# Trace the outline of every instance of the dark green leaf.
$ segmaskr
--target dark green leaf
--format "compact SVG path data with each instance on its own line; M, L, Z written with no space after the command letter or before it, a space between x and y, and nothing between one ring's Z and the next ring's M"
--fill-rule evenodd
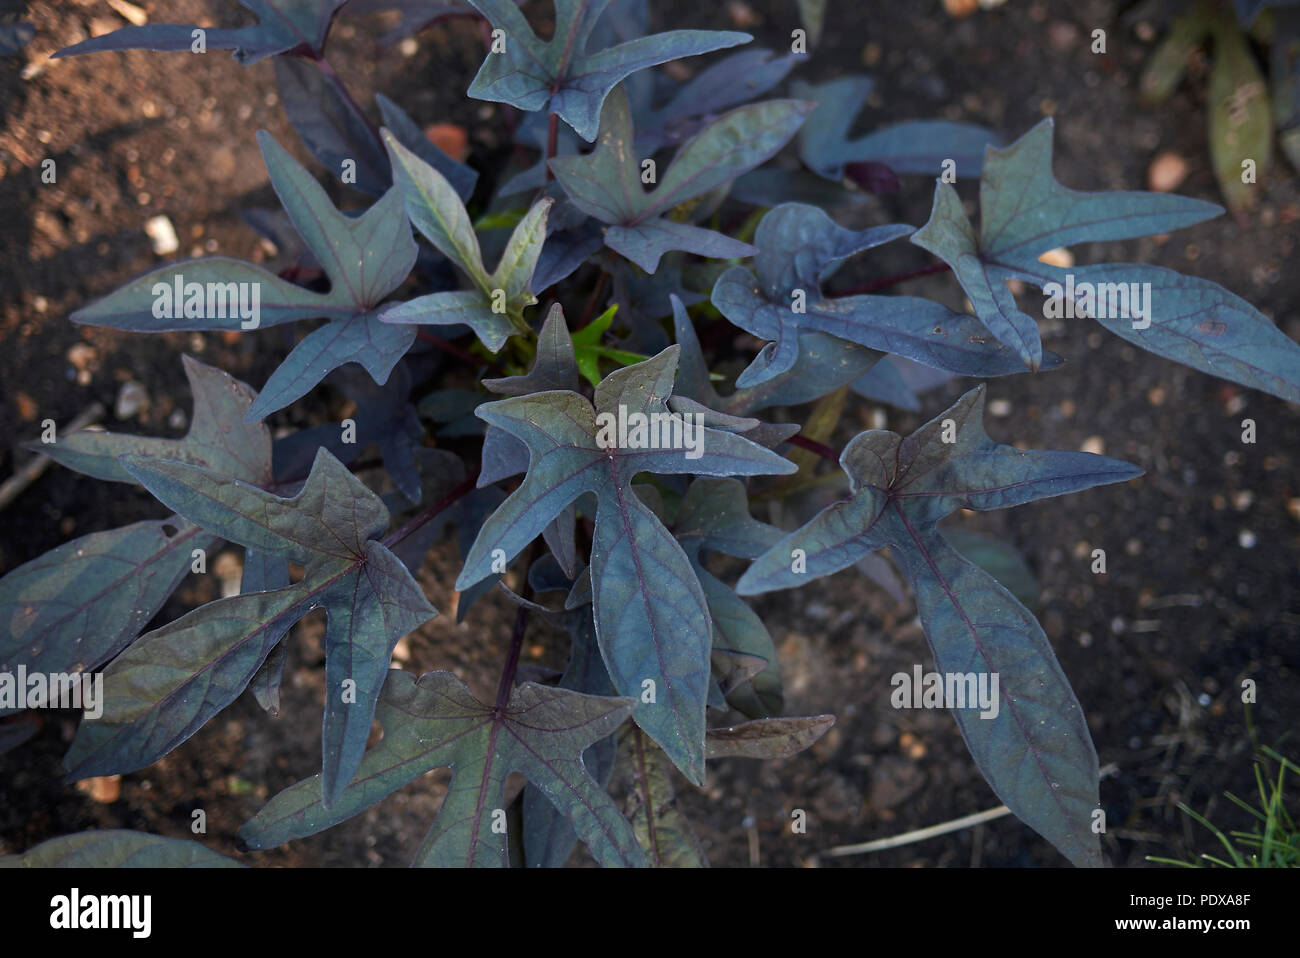
M711 300L729 321L769 343L737 381L738 387L758 386L793 369L800 355L800 333L809 329L965 376L994 376L1024 371L1014 352L991 341L978 321L930 300L912 297L862 295L830 299L822 294L821 281L846 257L910 233L912 228L902 225L880 226L857 233L838 226L819 208L786 203L766 213L757 230L756 276L744 267L732 267L717 280Z
M661 749L632 723L618 733L618 755L614 774L626 792L625 813L650 866L675 868L708 867L708 861L692 826L678 805L672 780L673 764Z
M556 24L552 38L544 43L538 38L513 0L468 0L503 34L504 52L489 53L468 91L472 98L506 103L526 111L548 110L561 118L587 142L595 139L602 105L612 89L629 74L655 65L748 42L753 38L749 34L720 31L677 30L634 39L604 50L588 50L588 39L610 0L555 0Z
M517 556L561 511L587 492L597 496L591 569L598 640L607 667L620 694L640 699L650 689L655 701L639 701L636 722L661 744L690 780L702 782L704 717L712 632L705 598L687 556L675 539L632 490L631 481L637 473L716 475L787 474L794 468L788 461L739 436L701 426L691 437L680 414L670 413L665 402L672 388L678 348L673 346L651 360L613 372L596 389L595 405L577 393L556 390L481 405L476 414L527 444L532 457L524 482L483 526L455 586L461 590L492 574L495 556L507 562ZM620 413L662 416L659 422L678 429L683 449L654 440L658 448L631 445L631 441L652 441L646 430L619 438L603 427L618 423ZM602 447L601 441L624 439L629 445Z
M232 597L213 602L138 640L106 671L104 718L82 726L65 763L74 777L108 774L147 766L186 739L247 686L287 626L314 608L326 608L326 708L322 734L324 801L333 801L352 777L364 751L376 700L397 640L436 614L411 576L394 555L373 538L387 529L389 515L380 500L323 449L301 493L286 500L238 481L183 463L124 457L124 464L156 497L217 535L269 556L297 562L306 568L302 580L287 588Z
M1174 195L1123 191L1088 193L1068 189L1057 182L1051 170L1052 120L1047 118L1006 149L989 149L981 180L981 220L978 238L952 185L937 181L932 214L926 225L911 236L911 241L947 261L972 303L978 320L1000 341L1012 347L1031 368L1038 369L1044 359L1036 321L1019 310L1006 282L1014 278L1043 287L1064 272L1039 262L1039 256L1053 248L1103 240L1116 240L1172 231L1220 214L1223 209L1211 203Z
M551 161L551 170L577 207L608 225L605 243L649 273L654 273L664 252L683 250L710 257L725 258L751 255L754 248L716 233L668 218L673 208L720 187L770 158L794 135L808 110L807 104L792 100L776 100L740 107L717 118L681 147L650 193L644 189L642 160L634 150L635 139L627 94L619 88L605 101L597 146L589 155L558 157Z
M454 776L441 808L415 859L416 866L507 866L507 836L491 826L504 818L506 776L519 770L568 818L597 861L606 866L640 866L646 861L627 822L584 766L582 754L589 746L613 732L632 711L628 699L599 697L527 683L514 689L507 705L499 710L482 703L450 672L431 672L419 678L393 669L380 698L378 715L386 736L366 754L354 782L343 789L332 810L321 806L318 776L302 781L277 795L241 829L240 836L252 848L266 848L318 832L355 815L432 769L450 766Z
M998 676L1001 696L991 715L976 707L953 708L979 769L1008 807L1078 865L1100 864L1100 850L1090 814L1097 805L1098 762L1082 712L1037 621L997 580L962 558L935 528L938 521L959 509L998 509L1136 477L1141 471L1125 463L1089 453L1026 451L993 442L983 429L984 386L980 386L906 439L885 431L862 432L845 448L840 461L851 482L852 498L829 507L759 557L736 585L740 595L791 587L849 566L886 544L909 572L924 628L940 672Z

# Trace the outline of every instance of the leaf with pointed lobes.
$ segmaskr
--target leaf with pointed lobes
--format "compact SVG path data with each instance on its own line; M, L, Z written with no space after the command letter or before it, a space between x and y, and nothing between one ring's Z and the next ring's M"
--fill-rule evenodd
M847 169L865 164L880 165L895 173L940 175L945 161L953 161L957 176L974 176L980 173L986 147L1002 142L990 130L972 124L943 121L908 121L887 126L855 139L849 139L849 131L871 92L873 81L866 76L849 76L815 86L799 81L792 85L792 95L818 104L801 130L798 140L800 158L808 168L831 180L841 180Z
M0 671L11 671L22 665L30 672L90 672L111 659L136 638L192 568L196 551L206 555L220 540L175 516L82 536L10 571L0 582L0 620L10 624L0 641ZM125 470L117 457L131 453L187 462L261 486L271 483L271 434L263 423L240 425L256 394L250 387L221 370L184 355L183 363L193 396L192 422L184 439L164 439L86 429L60 437L56 444L27 444L70 469L105 480L134 483L137 479Z
M195 50L195 31L202 32L205 49L232 49L236 60L245 65L252 64L268 57L300 49L312 55L320 55L335 12L348 0L240 0L241 4L257 17L257 23L237 28L199 28L187 25L157 24L124 27L59 50L51 58L57 58L104 51L141 50L190 52Z
M377 716L384 728L384 738L366 753L354 781L347 785L332 808L323 807L318 776L299 782L277 795L239 831L241 839L252 849L268 848L324 830L363 811L430 770L450 766L453 777L442 806L412 863L419 866L508 866L509 862L505 817L507 775L517 770L565 815L597 861L604 866L644 866L645 860L631 827L583 764L583 751L616 730L633 710L627 698L601 697L527 683L513 689L507 704L499 709L478 701L458 678L448 672L431 672L417 678L401 670L391 670L379 701Z
M520 396L538 392L561 390L576 391L580 385L572 337L569 331L561 305L556 303L550 309L539 333L533 367L524 375L482 380L482 385L490 391L501 395Z
M816 331L957 374L984 377L1023 372L1023 365L1011 350L991 340L978 320L930 300L915 297L861 295L827 299L821 285L847 257L912 233L910 226L895 224L855 232L841 227L817 207L788 203L768 211L756 231L755 273L736 265L722 274L714 285L711 301L731 323L769 342L737 380L738 388L758 386L793 369L800 355L800 333Z
M712 759L730 757L769 759L788 758L806 749L823 736L835 722L835 716L827 714L815 716L770 718L761 719L726 728L709 729L706 738L707 758Z
M411 224L470 279L473 289L433 293L386 307L379 316L383 322L403 328L414 325L468 325L486 348L496 353L523 324L522 310L538 301L532 290L533 275L546 237L547 218L554 201L546 196L533 205L517 224L494 272L487 272L479 240L462 199L444 175L397 141L388 129L380 132L392 162L395 180L401 192Z
M1022 450L992 441L983 428L985 388L981 385L906 439L886 430L860 433L845 449L839 462L851 481L852 498L829 507L756 559L736 586L742 596L791 587L845 568L886 545L906 569L915 593L922 623L940 671L997 685L991 706L965 702L949 703L981 773L1008 807L1079 866L1100 863L1099 839L1090 829L1098 791L1097 759L1082 711L1037 621L1008 590L957 552L935 527L940 520L959 509L992 510L1135 478L1142 471L1131 464L1090 453Z
M555 0L556 29L550 41L541 41L513 0L468 0L495 27L495 37L504 48L490 51L468 91L476 99L507 103L527 112L544 110L557 115L588 143L596 138L602 105L612 90L629 75L652 66L750 42L750 34L725 31L677 30L632 39L604 50L588 50L588 41L611 0Z
M0 856L0 868L151 868L240 868L246 866L195 841L159 836L136 831L91 829L86 831L47 840L22 853Z
M1037 369L1044 363L1037 321L1020 310L1006 282L1015 278L1042 288L1062 276L1062 271L1040 262L1039 256L1053 249L1081 243L1124 239L1172 231L1218 215L1224 211L1214 204L1182 196L1144 192L1080 192L1062 186L1052 174L1052 120L1048 117L1006 149L988 148L980 185L980 226L978 236L966 215L955 189L947 182L937 181L930 219L910 240L947 262L973 305L977 319L1001 342L1011 346L1029 368ZM1105 273L1106 267L1093 267L1094 272Z
M73 322L135 331L220 330L261 328L315 317L332 320L307 334L278 367L245 414L245 424L261 419L303 397L337 366L352 362L361 364L377 384L384 385L393 367L414 342L415 331L390 328L377 320L376 307L405 280L416 260L417 247L401 212L401 194L393 188L362 214L351 218L337 210L320 184L264 130L257 135L271 182L293 226L331 282L329 293L317 293L287 282L261 268L236 260L214 257L167 266L151 272L71 315Z
M483 404L475 414L524 443L530 451L530 463L523 483L482 526L455 586L462 590L484 579L516 556L570 505L587 492L597 496L591 570L598 643L618 693L638 699L637 720L694 783L703 781L705 707L709 682L712 629L706 599L688 557L670 532L632 490L632 478L639 473L710 475L781 475L794 470L789 461L743 437L685 421L667 407L680 350L674 345L647 361L612 372L597 386L594 403L572 390L544 392ZM618 421L629 425L625 436L616 436Z
M193 395L193 409L187 434L178 440L120 434L97 429L87 429L61 436L56 444L26 444L27 448L40 451L62 465L94 478L135 484L137 480L121 464L117 457L128 454L186 462L260 486L273 483L270 429L262 422L243 422L257 395L252 388L220 369L183 354L183 367Z
M128 771L151 764L189 737L247 687L288 626L316 607L326 609L326 699L322 736L324 802L333 802L353 775L364 751L377 698L397 640L437 614L405 567L376 537L386 531L390 516L378 497L322 449L301 492L287 500L234 479L179 462L124 456L122 465L161 501L210 532L273 559L296 562L306 568L302 580L285 588L216 600L137 640L106 670L102 719L82 724L65 763L74 778Z
M720 116L680 147L653 190L647 192L643 184L643 162L636 152L630 104L622 87L606 99L597 147L588 155L555 157L549 166L574 204L606 225L605 244L650 273L656 272L662 255L676 249L720 259L753 255L754 248L707 229L675 220L670 215L675 207L720 188L770 158L794 135L810 107L798 100L773 100L737 108Z

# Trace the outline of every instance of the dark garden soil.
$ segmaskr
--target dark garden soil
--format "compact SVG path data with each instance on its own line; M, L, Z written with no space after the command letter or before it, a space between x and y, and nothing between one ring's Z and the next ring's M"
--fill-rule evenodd
M991 381L992 436L1029 447L1096 450L1140 464L1144 478L1006 512L964 516L961 523L1015 543L1041 582L1037 613L1085 709L1103 766L1104 851L1114 866L1143 867L1147 855L1186 857L1212 848L1212 839L1174 807L1182 800L1228 828L1247 824L1221 793L1255 793L1240 687L1247 677L1259 686L1251 717L1263 744L1279 743L1300 724L1300 409L1143 353L1081 319L1044 328L1045 344L1069 360L1060 370ZM270 62L242 68L227 54L108 53L50 62L50 51L126 23L105 0L31 3L37 38L0 67L0 479L24 465L43 418L65 423L97 400L111 429L177 436L191 404L179 357L185 351L259 387L293 344L289 326L259 333L136 335L71 325L67 314L159 263L143 226L164 213L180 238L179 257L217 253L260 261L269 256L239 212L275 204L253 134L262 128L307 160L277 101ZM755 602L779 646L790 714L836 713L837 725L807 753L783 762L719 761L703 791L679 781L681 802L715 865L1017 866L1065 864L1053 849L1013 818L866 857L818 858L819 851L939 823L996 806L947 712L893 710L888 677L930 659L913 609L852 571ZM1142 189L1155 154L1174 149L1191 163L1182 193L1219 201L1206 150L1204 70L1158 111L1138 106L1135 80L1154 43L1151 31L1120 20L1119 2L1019 1L954 22L935 1L832 2L825 37L799 75L814 79L871 71L878 83L862 124L940 116L987 124L1011 139L1054 114L1057 177L1074 189ZM278 790L318 769L322 678L321 620L309 619L293 633L281 718L270 719L247 694L162 762L94 789L62 784L60 760L76 727L74 713L45 713L34 739L0 757L0 854L85 828L130 828L187 837L193 810L206 811L209 846L234 855L236 829ZM1227 215L1168 237L1076 248L1079 262L1143 261L1206 277L1246 298L1298 339L1300 193L1294 171L1278 163L1258 186L1259 207L1239 222ZM463 97L483 50L475 25L463 20L419 34L417 46L381 56L375 39L383 19L341 18L329 56L363 103L385 91L424 125L450 122L469 130L471 163L482 170L499 157L506 135L501 108ZM0 574L72 538L161 514L146 493L52 467L0 514ZM483 697L491 694L509 639L513 607L491 595L455 624L451 544L432 553L421 579L442 615L402 644L398 662L411 670L452 669ZM350 822L282 849L240 856L255 865L404 866L437 810L446 772L422 779ZM659 27L744 28L778 49L797 23L791 0L704 3L655 2ZM845 286L931 263L919 249L898 242L851 263L835 281ZM227 26L243 14L232 2L137 0L154 20ZM929 214L930 182L907 177L903 192L869 208L871 221L922 224ZM344 400L323 388L272 420L273 429L340 419ZM927 396L922 417L885 409L887 427L906 434L971 385L956 382ZM158 618L161 623L218 594L216 576L192 577ZM562 667L566 644L540 628L526 650L533 663ZM899 288L962 305L955 281L940 274ZM833 446L876 424L873 407L855 398ZM149 402L125 422L113 413L125 381L143 384ZM1091 573L1092 549L1106 550L1109 574ZM1090 52L1091 32L1106 29L1108 54ZM1256 420L1258 443L1241 443L1242 419ZM41 160L56 160L57 183L41 183ZM807 834L791 833L793 810L807 811Z

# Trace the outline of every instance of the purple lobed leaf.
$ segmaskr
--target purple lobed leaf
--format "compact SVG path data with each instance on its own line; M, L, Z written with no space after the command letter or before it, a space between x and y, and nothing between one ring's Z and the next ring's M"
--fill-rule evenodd
M588 50L588 40L611 0L555 0L556 25L553 37L545 43L538 38L517 6L510 0L468 0L496 28L503 31L504 52L490 52L468 90L473 98L507 103L525 111L547 110L557 115L588 143L595 139L602 106L613 87L634 72L663 63L749 42L752 38L749 34L720 31L680 30L634 38L602 51Z
M322 806L318 778L304 780L280 793L240 830L241 839L252 848L267 848L317 832L352 817L428 771L445 766L452 768L452 781L441 808L415 858L416 866L505 866L509 864L507 836L492 827L494 814L504 812L507 773L520 770L569 820L598 862L607 866L640 866L646 863L630 827L607 794L589 774L582 757L585 750L620 726L633 709L629 699L588 695L527 683L514 689L506 706L498 709L480 702L449 672L430 672L418 678L392 669L380 699L378 717L385 730L384 738L366 753L354 781L344 789L332 809Z
M1085 453L1020 450L994 442L983 429L984 386L980 386L906 439L885 430L860 433L844 450L840 461L851 482L852 498L832 505L756 559L736 586L742 596L789 587L844 569L884 546L906 567L939 671L1000 677L1000 707L983 714L979 706L954 708L955 716L980 771L1010 809L1078 865L1100 864L1100 850L1090 814L1097 804L1097 760L1081 709L1037 621L1001 584L957 553L936 528L937 521L960 509L996 509L1136 477L1141 471L1125 462Z
M217 600L140 639L112 664L106 673L104 718L83 724L65 762L74 777L108 774L149 765L191 735L248 685L287 626L315 607L326 608L326 702L322 734L324 802L331 803L351 778L362 757L379 691L396 641L436 614L415 581L394 555L373 538L388 528L388 513L378 498L322 449L301 492L286 500L231 478L179 462L126 456L122 462L155 496L214 533L269 557L298 562L306 568L303 579L290 587Z
M528 445L531 460L524 482L483 525L456 583L461 590L493 572L494 556L512 559L567 507L586 492L597 497L591 571L598 642L619 694L641 697L646 679L654 682L655 702L639 702L636 720L667 752L690 779L702 782L704 715L712 634L706 601L690 562L677 541L634 492L630 483L637 473L716 475L789 474L794 465L742 437L699 426L699 457L677 448L601 447L596 417L640 412L683 425L680 414L670 413L665 401L671 392L678 348L673 346L654 358L613 372L598 385L594 404L575 392L552 390L481 405L476 414Z

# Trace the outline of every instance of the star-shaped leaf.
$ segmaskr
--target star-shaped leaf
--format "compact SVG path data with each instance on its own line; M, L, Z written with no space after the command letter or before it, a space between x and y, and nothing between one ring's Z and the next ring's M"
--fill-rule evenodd
M264 417L302 397L333 369L347 362L360 363L381 386L414 340L415 330L387 326L376 318L376 307L407 278L418 251L401 210L401 195L394 187L359 217L340 214L316 180L264 130L257 135L271 182L297 232L331 281L329 293L316 293L284 281L257 266L216 256L157 269L72 315L73 322L147 332L257 328L321 316L333 321L307 334L273 374L245 416L246 423Z
M611 90L624 78L637 71L670 61L742 44L753 40L749 34L724 31L676 30L633 39L604 50L588 50L588 38L611 0L555 0L556 24L552 39L544 42L538 38L513 0L468 0L503 34L504 52L490 52L469 89L470 97L506 103L526 111L546 110L559 116L587 142L595 139L602 106Z
M119 434L101 430L81 430L58 439L54 444L30 444L62 465L102 480L135 484L139 481L119 462L119 457L127 454L189 463L257 486L273 483L271 430L262 422L244 420L257 397L256 391L222 370L183 354L182 361L194 401L189 427L183 439L170 439Z
M843 569L884 546L905 566L912 582L920 615L939 673L999 677L1000 699L991 711L972 703L952 710L979 769L1007 806L1078 865L1100 864L1100 850L1091 815L1098 803L1098 762L1082 711L1038 622L1001 584L957 553L935 526L938 521L959 509L993 510L1134 478L1142 471L1121 461L1081 452L1024 451L992 441L983 430L984 386L980 386L906 439L886 430L860 433L845 449L839 461L851 480L852 498L827 508L759 557L736 585L740 595L791 587Z
M633 710L628 698L600 697L527 683L515 688L501 708L483 704L450 672L431 672L419 677L393 669L380 698L378 713L385 737L366 753L357 775L332 808L322 807L317 777L302 781L277 795L240 830L241 839L251 848L267 848L323 830L361 812L431 769L450 766L453 778L440 810L415 857L415 866L508 866L509 836L498 826L505 824L505 787L508 773L520 771L568 820L600 864L607 866L642 866L646 863L629 824L583 764L583 751L618 728Z
M865 76L850 76L813 86L800 81L792 84L792 95L818 104L800 131L798 143L800 158L808 168L826 178L838 181L844 177L846 165L864 163L880 163L897 173L940 175L944 161L952 160L957 176L979 175L986 146L1001 142L992 132L976 125L946 121L908 121L887 126L855 139L849 139L849 131L872 89L873 82Z
M755 386L791 370L799 357L799 332L813 330L962 375L988 377L1024 371L1014 352L991 340L977 320L930 300L916 297L863 295L825 298L820 285L845 258L912 232L906 225L877 226L860 232L841 228L819 208L798 204L783 204L766 213L755 234L757 277L744 267L732 267L720 276L712 291L712 303L733 323L769 343L737 380L738 387Z
M794 135L810 107L797 100L773 100L734 109L722 115L681 146L652 191L647 192L643 184L643 158L637 154L630 109L625 91L619 88L605 101L596 148L589 155L556 157L550 163L553 172L576 206L606 224L605 244L653 274L664 252L682 250L717 259L751 255L754 248L707 229L673 219L668 215L680 204L715 190L770 158Z
M320 54L334 14L348 0L240 0L241 5L254 13L258 20L256 24L231 29L201 28L186 25L158 24L125 27L75 44L52 55L56 58L94 52L139 49L157 51L191 51L196 42L194 32L201 29L206 47L212 49L232 49L237 60L244 64L250 64L273 55L300 50L304 53Z
M244 594L211 602L139 639L105 671L104 712L100 720L83 723L65 762L74 778L129 771L152 763L191 735L244 689L290 624L317 607L326 609L326 701L322 732L324 802L335 800L354 774L364 751L377 699L397 640L437 614L403 564L375 537L387 530L389 515L381 500L322 449L301 492L287 500L232 478L181 462L125 456L122 464L158 499L212 533L269 557L300 563L306 570L300 582L277 590Z
M195 550L208 554L219 540L192 523L174 516L168 519L146 521L77 538L9 572L0 582L0 622L8 623L0 638L0 671L13 671L21 664L31 673L92 671L113 657L137 637L192 568ZM190 427L184 439L162 439L84 429L60 438L55 443L31 445L66 467L104 480L134 483L138 480L120 464L118 456L132 454L189 462L258 486L271 484L271 436L264 423L240 424L256 395L251 388L222 371L184 355L184 368L195 399Z
M460 196L442 174L402 145L385 129L383 135L411 223L472 280L473 289L434 293L385 308L382 321L403 328L413 324L468 325L491 352L499 351L511 334L526 330L521 310L537 302L530 285L546 235L547 217L553 201L546 197L533 205L514 229L496 270L489 274L484 265L479 241Z
M639 699L636 722L655 739L693 782L703 781L705 706L709 683L712 628L706 600L687 555L663 524L632 490L632 478L640 472L726 476L788 474L794 467L787 460L739 436L687 422L667 407L679 349L674 345L646 362L614 371L596 389L595 404L571 390L538 393L481 405L475 414L527 444L531 461L523 483L482 526L455 586L461 590L491 574L495 560L511 561L559 514L586 492L597 498L591 561L591 576L597 635L603 657L618 693ZM655 435L635 428L634 413L657 425ZM619 420L629 425L619 436Z
M1220 214L1222 207L1187 197L1145 192L1078 192L1058 184L1051 170L1052 121L1049 117L1006 149L989 149L980 184L980 230L976 234L952 185L937 181L933 209L929 222L910 239L948 262L973 305L977 317L998 340L1012 347L1032 369L1040 365L1042 352L1036 320L1019 310L1006 282L1015 278L1041 287L1065 279L1068 271L1039 262L1039 255L1057 247L1168 232ZM1202 318L1214 323L1218 306L1200 294L1214 284L1200 283L1192 301L1171 304L1151 298L1147 306L1162 313L1154 333L1133 340L1157 353L1156 340L1169 334L1186 339L1181 347L1167 342L1164 354L1190 364L1202 344L1215 345L1214 335L1198 334L1197 325ZM1093 277L1100 280L1106 268L1092 267ZM1188 322L1187 306L1201 305ZM1123 319L1132 327L1132 316Z

